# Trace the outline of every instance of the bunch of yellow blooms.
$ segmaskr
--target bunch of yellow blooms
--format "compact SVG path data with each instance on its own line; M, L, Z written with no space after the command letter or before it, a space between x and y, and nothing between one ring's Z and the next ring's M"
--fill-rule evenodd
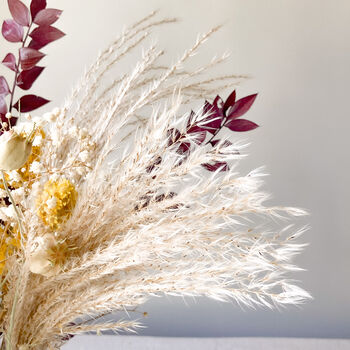
M21 245L19 233L17 230L12 230L8 227L1 225L0 226L0 274L1 276L4 270L6 261L10 255L11 256L18 249L20 249L20 243Z
M46 183L42 192L37 201L38 214L46 225L47 225L53 230L57 229L59 225L68 220L76 203L77 197L77 193L73 184L68 180L63 178L56 181L50 180Z

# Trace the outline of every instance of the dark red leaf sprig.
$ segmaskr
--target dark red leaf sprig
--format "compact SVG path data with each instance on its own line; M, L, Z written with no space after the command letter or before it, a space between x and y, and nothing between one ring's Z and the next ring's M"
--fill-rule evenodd
M12 43L21 43L17 57L12 53L7 53L3 59L2 64L15 73L14 81L11 87L3 76L0 76L0 116L2 122L9 122L6 118L6 112L12 112L13 107L20 112L30 112L46 104L49 100L32 94L24 95L15 102L14 101L16 87L26 91L30 89L45 68L37 65L41 59L45 56L40 50L48 44L57 40L66 35L58 29L52 26L60 17L62 11L57 9L47 8L47 4L46 0L31 0L29 9L21 0L8 0L8 4L12 19L4 20L2 26L2 34L5 39ZM10 119L10 125L15 125L17 120L16 116ZM9 97L9 104L6 103L6 97Z
M258 128L257 124L241 117L250 109L256 98L257 94L250 95L236 101L236 91L233 91L225 101L218 95L211 104L206 100L202 110L202 115L198 117L192 110L187 123L186 131L182 133L177 129L171 129L168 131L169 141L169 146L174 145L178 147L177 152L186 158L191 151L191 144L188 140L189 136L194 137L194 143L201 145L208 145L215 147L221 140L215 138L223 128L227 128L235 132L246 132ZM201 164L204 168L210 171L215 171L219 169L223 171L229 170L229 165L225 162L216 162L212 164ZM155 166L160 164L161 159L157 159L154 164L150 166L147 170L152 171ZM222 143L222 147L227 147L233 144L227 140Z
M227 140L220 140L217 136L220 131L225 128L235 132L244 132L252 130L258 127L257 124L241 117L250 109L256 98L257 94L250 95L236 101L236 91L233 91L225 101L218 95L211 104L206 100L200 114L196 114L191 110L184 133L174 128L168 130L168 147L175 147L177 153L181 156L178 165L185 161L193 148L193 145L215 147L220 143L222 148L232 146L231 142ZM177 194L173 192L166 194L157 195L156 192L150 192L140 198L141 204L134 209L139 210L148 206L152 201L158 202L175 197ZM211 172L219 171L223 172L229 170L229 165L225 162L218 161L211 164L202 164L202 167ZM158 167L162 163L162 159L159 155L145 170L154 178ZM175 210L182 206L181 202L167 208L167 210ZM233 152L239 154L238 150ZM189 139L193 140L192 145Z

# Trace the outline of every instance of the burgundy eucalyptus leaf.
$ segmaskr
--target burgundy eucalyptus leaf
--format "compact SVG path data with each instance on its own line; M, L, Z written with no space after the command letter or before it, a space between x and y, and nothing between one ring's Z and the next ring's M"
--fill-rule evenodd
M229 96L225 102L223 106L223 111L226 116L226 113L229 107L231 107L235 104L236 98L236 91L234 90Z
M18 111L22 112L20 113L25 113L30 112L41 107L51 101L35 95L25 95L20 98L13 107Z
M210 164L208 163L202 164L202 168L203 167L209 171L214 172L220 169L221 172L224 172L229 170L229 167L227 163L225 162L215 162L214 164Z
M28 46L28 48L33 48L31 49L39 50L43 47L45 46L45 45L40 44L33 40L31 40Z
M5 57L3 61L2 60L3 65L4 65L13 71L17 72L16 60L15 56L11 53L8 53Z
M215 134L218 129L220 129L222 123L223 117L221 114L214 114L212 115L207 117L202 120L201 121L199 124L200 127L213 134Z
M182 142L179 146L178 150L177 148L177 153L181 154L185 154L189 152L190 150L191 144L188 142Z
M52 42L61 38L65 35L63 32L56 28L51 26L45 26L40 26L35 29L30 33L30 37L38 44L44 46Z
M6 80L5 77L1 76L0 77L0 96L6 97L10 92L10 89Z
M10 42L21 42L23 39L24 31L22 26L12 19L8 19L3 22L2 29L2 34L5 39Z
M7 112L8 111L6 102L4 96L0 96L0 114L1 114L5 115Z
M211 104L206 100L203 107L203 115L208 114L214 112L214 106Z
M62 13L62 11L57 9L44 9L37 13L37 14L34 20L35 23L40 26L50 25L56 22L59 18Z
M224 105L224 103L222 99L219 95L217 95L214 100L213 103L214 106L218 109L222 109Z
M197 133L196 132L194 142L199 145L203 143L205 141L206 137L206 131L202 131Z
M9 9L14 20L19 24L23 26L29 26L31 18L30 19L30 14L29 10L25 4L19 0L8 0L8 3Z
M29 70L25 70L20 73L17 79L17 86L24 90L27 90L31 88L36 79L37 79L44 69L44 67L43 67L36 66Z
M195 124L191 126L187 129L187 133L190 134L202 132L205 132L205 129L202 128Z
M46 8L47 5L46 0L32 0L31 3L30 7L32 18L35 19L36 15L42 10Z
M254 102L257 96L257 94L252 94L254 95L247 96L235 102L235 103L228 111L228 115L227 115L230 120L238 118L247 112L250 108Z
M169 140L168 142L168 146L170 146L175 143L180 139L181 135L180 131L177 129L172 128L167 131L167 132Z
M206 137L206 130L196 125L192 125L187 131L188 134L194 134L195 137L194 142L198 144L202 144L204 141Z
M211 140L210 143L213 147L214 147L222 141L219 139L215 140Z
M146 168L147 173L151 173L155 168L157 165L161 164L162 160L162 158L161 157L157 157L155 161L153 161L153 163Z
M187 129L189 129L195 122L195 116L196 116L193 110L191 110L187 123Z
M233 145L232 142L228 141L230 140L225 140L222 144L222 146L220 147L224 148L229 147Z
M17 124L18 117L13 117L9 119L6 118L6 113L0 113L0 119L3 123L7 123L4 125L4 129L3 127L2 129L0 125L0 136L5 131L11 130L9 129ZM0 104L1 106L1 102L0 100ZM6 128L5 126L6 124Z
M230 120L224 125L228 128L233 131L240 132L244 132L252 130L258 127L258 125L251 121L244 119L233 119L235 120Z
M5 131L6 131L10 129L10 127L12 127L16 125L18 118L16 117L11 117L10 119L6 118L6 113L0 113L0 119L2 122L7 124L6 128L3 130L0 126L0 136L4 130ZM1 108L1 100L0 102L0 110ZM7 111L7 108L6 109Z
M228 147L233 145L232 144L230 141L226 140L223 143L222 141L221 147L222 148ZM213 140L210 142L213 147L214 147L220 143L221 141L220 139L216 139L218 140Z
M21 66L23 70L28 70L34 67L34 66L46 55L41 52L31 48L21 48L20 51L20 60Z

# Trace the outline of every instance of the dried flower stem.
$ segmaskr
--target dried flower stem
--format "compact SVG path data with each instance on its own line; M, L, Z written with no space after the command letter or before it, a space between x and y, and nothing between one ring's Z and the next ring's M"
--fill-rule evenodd
M21 240L22 240L23 234L24 230L23 232L22 220L23 214L21 213L19 208L17 207L15 202L12 196L11 192L8 187L7 180L6 182L5 174L3 170L1 170L2 180L7 194L14 209L17 219L18 225L19 227Z

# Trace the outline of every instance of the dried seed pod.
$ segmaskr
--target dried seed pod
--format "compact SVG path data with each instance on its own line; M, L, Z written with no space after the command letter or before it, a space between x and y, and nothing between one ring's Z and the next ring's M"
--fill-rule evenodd
M8 171L20 169L27 161L31 153L32 149L32 143L31 139L21 135L12 130L9 131L0 136L0 170Z

